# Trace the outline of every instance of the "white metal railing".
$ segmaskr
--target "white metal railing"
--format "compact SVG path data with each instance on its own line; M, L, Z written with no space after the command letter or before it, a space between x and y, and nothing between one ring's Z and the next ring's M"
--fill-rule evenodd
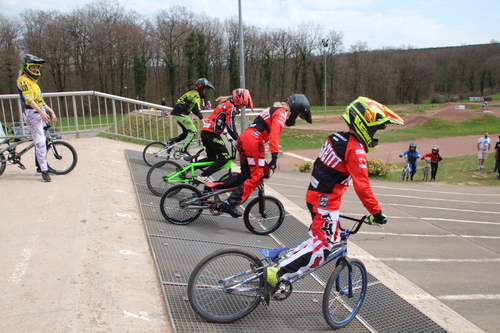
M170 115L171 107L94 91L78 91L74 92L44 93L44 100L55 111L58 121L55 126L60 133L73 134L77 137L86 132L93 132L104 133L116 136L147 141L152 141L156 140L165 141L170 137L174 136L174 128L173 119ZM0 95L0 121L5 130L5 135L0 129L0 142L6 137L26 137L25 126L22 115L23 109L19 95L15 94ZM247 117L256 117L261 111L256 109L257 113L247 113ZM195 118L195 123L199 129L202 123ZM210 113L210 109L202 113Z

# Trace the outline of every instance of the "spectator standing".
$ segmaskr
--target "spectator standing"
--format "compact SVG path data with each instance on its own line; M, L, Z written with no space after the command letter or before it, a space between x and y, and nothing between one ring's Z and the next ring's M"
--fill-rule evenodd
M499 162L500 154L500 134L498 137L498 140L494 147L495 151L495 157L496 161L495 162L495 166L492 172L498 172L499 176L500 174L500 160Z
M165 98L162 98L161 104L162 106L166 106L166 103Z
M491 146L491 139L487 136L489 136L488 132L485 132L482 137L479 138L477 142L478 158L478 165L477 170L484 170L484 166L483 165L488 156L488 152Z
M136 109L138 112L140 108L140 104L136 104ZM140 100L139 95L138 96L137 94L135 99L138 101Z

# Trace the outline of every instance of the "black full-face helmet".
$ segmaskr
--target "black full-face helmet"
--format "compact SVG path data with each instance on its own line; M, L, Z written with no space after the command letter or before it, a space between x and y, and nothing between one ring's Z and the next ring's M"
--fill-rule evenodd
M204 97L203 91L206 89L210 89L215 90L214 86L205 78L200 78L196 81L195 86L196 90L199 92L202 98Z
M288 97L286 101L289 104L291 113L286 121L286 126L294 126L296 121L297 117L307 121L308 123L312 123L312 120L310 108L310 104L306 96L301 94L295 94Z
M30 71L30 67L34 65L41 67L46 61L45 60L30 54L26 54L22 57L21 61L21 65L20 67L22 72L26 75L32 79L36 80L41 76L41 72L39 70L37 73Z

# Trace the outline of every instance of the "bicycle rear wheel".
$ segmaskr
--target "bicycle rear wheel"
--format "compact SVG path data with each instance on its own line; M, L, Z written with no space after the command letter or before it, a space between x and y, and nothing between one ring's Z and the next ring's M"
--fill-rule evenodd
M197 205L201 205L201 201L195 200L203 195L198 189L191 185L187 184L181 184L172 187L165 192L160 201L160 209L163 217L171 223L176 224L187 224L192 222L198 218L201 214L203 209L201 208L197 209Z
M162 142L152 142L145 147L143 151L143 159L145 163L149 166L151 166L161 161L169 160L171 148L167 150L167 145Z
M349 268L345 262L341 262L336 268L330 277L324 292L322 304L323 308L323 315L326 321L332 328L337 329L346 326L356 315L361 307L366 294L367 282L367 278L366 269L363 263L357 259L351 259L350 262L352 269L350 273ZM349 281L352 281L351 287L349 287Z
M188 286L188 298L191 306L196 313L209 322L230 323L240 319L251 313L260 302L263 289L263 281L262 274L254 270L262 265L261 259L248 252L240 249L222 249L211 254L203 259L194 269L189 279ZM240 286L236 285L247 279L252 280Z
M150 191L157 196L161 196L170 188L177 183L174 182L167 182L164 177L175 172L182 170L182 167L178 163L171 161L163 161L155 164L150 168L147 174L146 179L147 185ZM186 179L185 172L184 172L175 177L177 179Z
M281 202L277 198L270 196L265 196L262 199L258 197L249 202L244 212L244 222L247 229L255 234L262 235L266 235L277 230L281 225L284 219L285 214L285 210Z
M66 142L62 141L54 141L47 146L47 152L46 159L49 172L59 175L67 174L73 170L76 166L78 158L76 151L73 146Z

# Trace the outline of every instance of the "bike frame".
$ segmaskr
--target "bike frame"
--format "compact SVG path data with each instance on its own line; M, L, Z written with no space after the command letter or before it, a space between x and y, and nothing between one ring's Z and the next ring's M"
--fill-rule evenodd
M20 142L16 142L12 144L10 144L5 148L1 150L0 149L0 154L1 154L7 151L10 152L15 152L16 149L19 144L23 143L21 140ZM34 142L31 142L31 143L17 154L20 156L21 156L34 147ZM0 162L6 162L10 160L7 158L5 159L0 159Z
M13 164L17 164L23 170L27 169L21 162L21 158L24 154L35 146L35 143L32 141L29 145L19 152L15 152L18 145L25 141L14 142L16 143L9 144L9 142L15 138L10 138L5 142L9 145L0 151L0 154L4 154L2 153L7 152L10 154L4 159L0 159L0 163L9 162ZM60 156L55 149L54 151L52 144L53 140L48 130L51 126L48 123L44 128L44 132L46 140L47 149L52 149L56 156Z
M185 205L183 208L192 210L207 209L211 208L211 204L214 202L208 202L207 200L213 197L218 198L219 195L230 192L235 190L240 186L223 189L215 189L205 194L200 197L194 197L187 200L182 203ZM263 182L257 186L259 201L259 212L262 217L266 218L265 203L265 198L264 183ZM247 199L238 205L243 205L248 199ZM199 205L199 203L203 203L203 205ZM228 163L232 161L230 160Z
M164 176L164 181L168 183L188 183L192 181L192 179L196 177L195 170L196 168L205 167L212 165L215 161L209 161L205 162L197 162L191 163L185 166L181 169L170 174ZM228 160L228 162L219 169L221 170L228 169L232 169L232 160ZM189 178L179 176L185 173L188 173L191 177Z
M159 157L161 157L163 153L166 153L166 156L172 156L175 158L174 154L175 155L178 151L177 150L172 152L172 149L176 147L180 147L184 144L184 140L179 142L173 143L170 142L166 143L166 147L160 150L155 154ZM201 145L201 141L198 139L194 140L193 140L187 148L192 149L197 147Z
M359 222L358 225L353 230L345 229L341 232L340 237L342 242L335 244L330 254L323 263L288 280L291 285L298 280L301 279L337 259L336 267L342 262L348 266L349 272L352 271L349 260L347 256L347 241L349 236L358 232L363 222L367 223L369 222L365 222L368 216L366 215L361 219L357 219L342 215L339 217ZM227 282L236 277L253 272L255 273L260 271L260 273L228 288L223 288L224 292L233 293L235 289L251 282L259 278L263 275L263 270L270 265L266 265L264 266L258 267L220 280L221 283ZM271 264L279 261L281 252L289 250L289 248L285 248L274 257L265 256L264 260ZM252 289L237 290L246 292L251 291L259 291L264 288L250 288ZM352 295L352 280L349 278L349 294Z

